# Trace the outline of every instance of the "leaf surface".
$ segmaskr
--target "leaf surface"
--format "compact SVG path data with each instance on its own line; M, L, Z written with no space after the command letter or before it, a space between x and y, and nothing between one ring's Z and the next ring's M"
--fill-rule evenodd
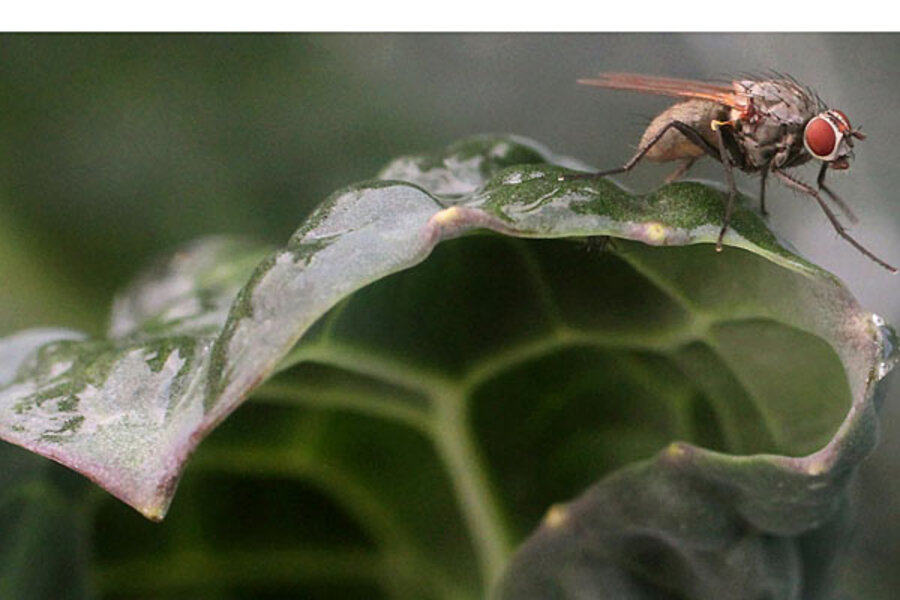
M671 184L643 197L631 194L607 180L560 181L558 176L579 165L518 137L476 137L432 156L397 159L376 180L339 191L321 205L281 249L217 237L194 243L142 274L115 302L108 336L99 340L63 330L28 330L0 341L0 436L81 472L153 520L165 515L187 461L205 437L253 393L257 399L197 452L198 482L223 474L312 482L300 496L329 498L350 533L345 541L310 536L309 554L285 554L285 573L355 575L393 597L472 597L502 578L498 593L507 598L657 597L664 592L699 598L736 597L736 588L788 598L806 598L834 554L809 549L842 533L845 482L875 441L875 386L894 362L891 330L859 306L840 281L785 249L751 210L738 206L722 254L713 251L723 209L720 191L696 182ZM135 563L111 564L103 579L112 587L136 585ZM253 564L252 552L218 557L223 573L239 577L238 564ZM589 252L582 241L595 235L614 238L605 251ZM545 515L542 524L509 561L514 547Z

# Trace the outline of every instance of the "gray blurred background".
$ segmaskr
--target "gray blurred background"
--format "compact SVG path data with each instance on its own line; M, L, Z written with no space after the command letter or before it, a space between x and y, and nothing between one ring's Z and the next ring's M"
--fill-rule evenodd
M197 236L226 231L283 243L311 209L338 187L370 177L393 156L432 150L473 133L508 132L534 138L553 150L604 168L621 165L630 155L648 120L670 103L667 99L577 86L574 79L611 69L696 78L720 78L744 71L782 70L815 88L827 103L842 110L870 136L858 146L852 170L832 175L832 186L861 217L853 235L890 263L900 264L900 214L895 208L900 169L898 165L900 36L888 34L430 34L426 35L332 34L328 35L89 35L0 35L0 315L0 336L29 325L64 325L99 334L114 291L149 257ZM859 487L860 528L842 576L844 598L900 598L900 391L895 384L884 401L881 445L865 465ZM768 200L771 227L803 254L842 277L865 307L900 325L900 276L890 275L837 237L815 203L771 182ZM620 180L639 192L658 186L671 167L645 165ZM722 181L720 166L707 160L691 176ZM739 187L755 197L758 181L739 175ZM800 172L811 182L817 172L810 166Z

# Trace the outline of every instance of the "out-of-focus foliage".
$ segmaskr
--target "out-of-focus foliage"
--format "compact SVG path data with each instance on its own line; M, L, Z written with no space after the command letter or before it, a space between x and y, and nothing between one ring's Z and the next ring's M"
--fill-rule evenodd
M97 325L112 291L133 273L137 262L173 244L213 232L236 232L279 241L286 238L307 212L338 186L370 177L391 156L433 145L439 134L431 130L424 106L405 100L404 104L353 74L355 57L327 36L159 36L155 35L53 36L8 35L0 38L0 86L0 212L3 228L27 241L29 253L5 241L0 274L18 274L42 301L31 307L12 298L0 315L9 328L29 322L75 318ZM82 312L40 308L56 301L72 305ZM42 279L58 279L59 299Z

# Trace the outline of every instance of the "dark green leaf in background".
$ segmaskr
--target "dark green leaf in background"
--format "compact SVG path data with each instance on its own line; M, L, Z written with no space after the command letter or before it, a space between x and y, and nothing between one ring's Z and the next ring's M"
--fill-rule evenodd
M889 328L859 306L839 281L783 248L750 209L738 208L722 254L712 250L723 210L720 191L698 183L673 184L647 196L634 196L604 180L560 183L557 176L577 164L518 137L474 137L433 156L401 158L382 170L382 180L347 188L331 196L280 250L219 237L197 242L145 273L117 299L106 339L57 330L28 330L0 343L0 436L80 471L152 519L164 516L189 457L197 450L169 521L157 532L112 510L98 513L98 583L106 595L126 597L262 597L301 590L309 597L472 598L498 582L505 598L558 597L812 598L827 586L823 575L846 528L846 481L875 441L874 388L893 363ZM615 238L604 252L589 252L582 239L602 234ZM108 532L123 526L134 530L123 538ZM252 393L255 400L224 421ZM512 554L545 515L541 527Z
M94 597L95 589L89 579L90 533L86 509L97 496L97 487L87 494L93 498L85 498L83 493L86 488L73 481L72 476L42 459L4 443L0 448L0 460L4 466L0 476L0 598L14 598L20 600L44 600L51 597L66 600L81 600Z

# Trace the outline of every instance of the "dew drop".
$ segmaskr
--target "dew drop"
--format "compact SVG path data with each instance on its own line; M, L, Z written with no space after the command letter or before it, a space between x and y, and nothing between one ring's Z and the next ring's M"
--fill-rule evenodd
M871 319L878 330L881 348L881 354L876 373L877 380L883 379L900 361L900 341L895 330L889 325L879 315L873 314Z

